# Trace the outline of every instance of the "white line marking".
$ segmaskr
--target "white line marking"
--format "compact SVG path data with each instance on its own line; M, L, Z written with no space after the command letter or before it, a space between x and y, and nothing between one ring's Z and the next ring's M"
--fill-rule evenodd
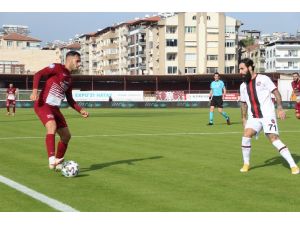
M49 206L59 211L66 212L79 212L79 211L63 203L49 197L45 195L31 189L27 187L12 180L0 175L0 182L29 196L39 201L44 203Z
M195 135L218 135L237 134L242 134L243 132L244 131L236 132L238 131L234 132L190 132L170 133L142 133L122 134L106 134L78 135L71 136L74 138L84 138L103 137L119 137L138 136L176 136ZM6 140L25 139L43 139L46 137L42 136L40 137L36 136L34 137L24 136L22 137L0 137L0 140ZM280 133L300 133L300 130L295 130L293 131L280 131Z

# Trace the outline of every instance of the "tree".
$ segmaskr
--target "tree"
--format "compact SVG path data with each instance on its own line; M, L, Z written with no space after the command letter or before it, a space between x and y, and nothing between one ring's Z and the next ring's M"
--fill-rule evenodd
M240 40L239 45L245 48L254 44L255 44L255 41L253 37L247 37L246 39Z

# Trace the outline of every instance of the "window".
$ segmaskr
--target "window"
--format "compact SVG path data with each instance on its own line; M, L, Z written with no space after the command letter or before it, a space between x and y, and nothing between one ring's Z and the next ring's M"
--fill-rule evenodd
M168 74L177 74L177 67L175 66L168 66L167 70L168 68Z
M209 16L207 16L207 20L210 20L212 18Z
M233 54L225 54L225 60L229 60L227 61L232 60L235 58L235 55Z
M177 46L177 39L167 39L166 42L166 46L173 47Z
M30 47L30 42L27 42L26 45L28 47Z
M207 55L207 60L210 61L214 61L218 60L218 55Z
M288 50L288 55L286 56L298 56L297 51L298 50Z
M177 30L177 26L166 26L166 33L174 33L172 34L176 33Z
M294 62L288 62L288 66L289 68L294 67Z
M188 61L196 61L196 54L194 53L185 53L185 60Z
M196 67L185 67L185 74L196 74Z
M225 33L230 34L235 34L235 27L233 26L226 26L225 29Z
M225 47L234 47L235 45L235 40L226 40L225 43Z
M214 73L218 72L218 67L207 67L207 73Z
M11 41L7 41L7 47L12 47L13 42Z
M234 73L234 66L228 66L230 67L225 67L225 73L229 74Z
M196 27L194 26L186 26L185 29L185 33L195 33L196 31Z
M17 42L17 47L20 47L22 44L22 42L18 41Z
M194 16L193 15L192 20L196 20L197 18L198 17Z
M177 53L167 53L167 61L175 61Z
M218 46L218 42L214 42L210 41L212 42L207 42L207 48L217 48Z

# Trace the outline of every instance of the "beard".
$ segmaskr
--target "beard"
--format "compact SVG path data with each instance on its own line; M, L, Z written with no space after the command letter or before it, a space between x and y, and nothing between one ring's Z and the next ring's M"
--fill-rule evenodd
M243 77L244 82L248 83L247 84L251 81L251 77L252 77L250 72L248 70L247 72Z

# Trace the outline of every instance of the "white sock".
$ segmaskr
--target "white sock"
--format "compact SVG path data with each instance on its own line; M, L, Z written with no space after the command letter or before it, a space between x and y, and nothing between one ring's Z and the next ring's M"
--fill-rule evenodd
M250 160L251 146L251 138L246 137L242 137L242 152L244 164L248 164L248 165L250 164Z
M273 142L272 141L273 147L274 145L276 149L277 148L282 157L289 163L290 167L294 167L296 166L296 162L295 164L294 160L291 155L289 149L281 142L282 141L278 139Z
M51 156L50 158L49 156L49 165L54 165L55 163L55 156Z

